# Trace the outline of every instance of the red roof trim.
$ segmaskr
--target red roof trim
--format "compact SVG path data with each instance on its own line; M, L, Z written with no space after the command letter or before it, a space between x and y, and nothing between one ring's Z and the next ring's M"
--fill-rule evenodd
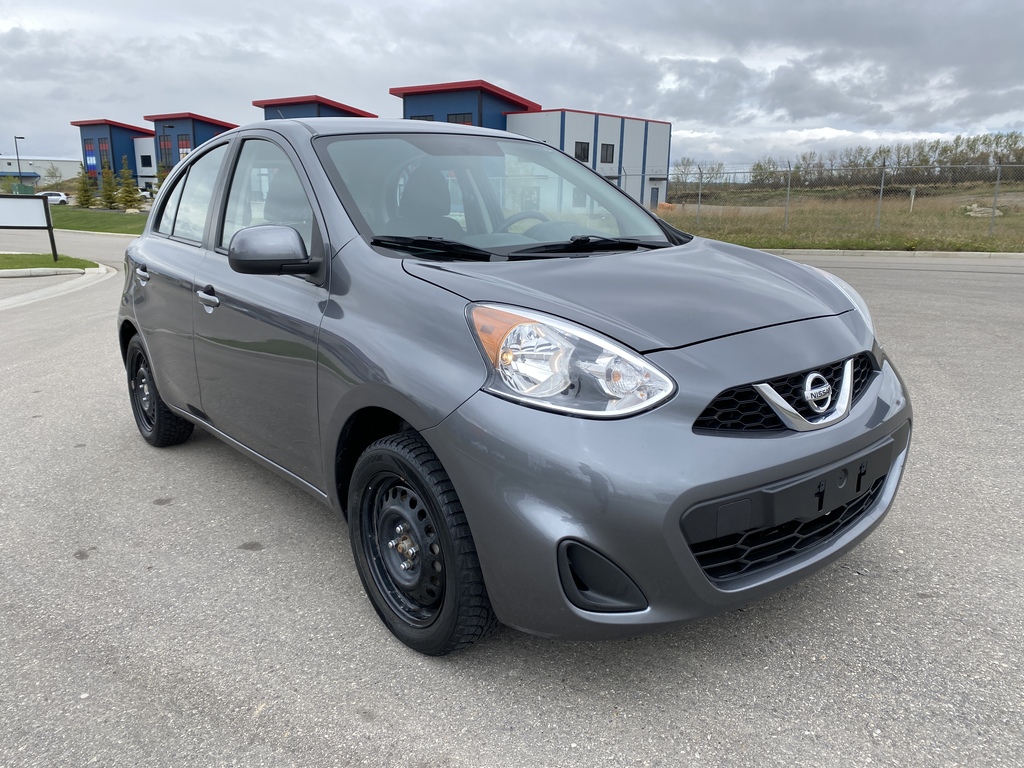
M559 113L563 112L606 117L617 119L635 120L645 122L672 125L671 121L658 120L633 116L626 116L609 113L572 109L541 109L539 110L529 110L518 112L508 112L502 113L506 116L520 114L555 113Z
M238 127L237 125L189 112L183 112L179 113L173 113L153 115L145 115L144 119L155 123L166 120L189 119L200 121L210 124L220 126L227 129L232 129Z
M470 81L463 81L404 87L394 87L389 89L390 94L399 97L404 97L408 95L416 95L467 90L482 90L505 99L522 107L523 111L532 112L541 110L541 105L483 80L472 80Z
M131 125L112 120L102 119L89 120L71 121L70 125L78 127L94 125L106 125L118 127L148 136L154 136L155 132L151 129Z
M377 115L339 102L333 101L317 95L309 95L307 96L290 97L275 99L255 100L252 102L253 106L261 108L299 104L315 103L324 105L349 112L357 116L363 117L374 118L378 117Z

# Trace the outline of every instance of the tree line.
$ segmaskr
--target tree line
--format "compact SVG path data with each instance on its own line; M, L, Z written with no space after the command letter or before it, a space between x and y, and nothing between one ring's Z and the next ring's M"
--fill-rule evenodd
M836 184L877 183L883 166L887 176L902 183L915 184L957 183L994 180L997 175L1008 181L1024 181L1024 132L1013 131L965 137L958 135L950 140L921 140L880 145L873 147L861 145L823 152L807 151L794 158L779 160L768 155L755 162L743 174L749 183L758 186L784 186L788 183L803 186L825 186ZM722 183L731 173L722 162L698 162L686 156L673 162L672 182Z
M143 202L143 196L137 185L135 178L128 164L127 156L123 155L121 169L116 179L113 171L104 159L100 176L101 183L98 190L94 180L86 171L83 165L80 165L80 172L76 179L76 205L83 208L94 207L98 202L100 207L111 209L121 208L126 210L139 209Z

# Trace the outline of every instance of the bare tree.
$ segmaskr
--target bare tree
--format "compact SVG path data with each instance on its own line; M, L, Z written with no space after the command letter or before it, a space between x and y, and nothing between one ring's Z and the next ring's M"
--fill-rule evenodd
M682 157L673 162L672 177L672 181L684 183L696 179L697 163L693 158L687 157Z
M59 184L63 179L61 171L54 163L50 163L46 169L43 178L44 185L48 187L53 187Z

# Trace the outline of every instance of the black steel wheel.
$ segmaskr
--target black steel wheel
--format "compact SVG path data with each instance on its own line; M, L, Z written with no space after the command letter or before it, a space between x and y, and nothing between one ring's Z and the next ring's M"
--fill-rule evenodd
M126 365L129 393L133 414L140 433L149 444L159 448L182 443L190 437L194 428L193 424L170 411L160 397L153 378L152 369L144 348L138 336L133 336L127 348Z
M465 647L491 632L498 624L489 603L470 530L451 481L431 448L421 436L408 432L381 439L369 446L358 460L353 473L348 516L353 553L363 586L377 613L395 636L412 649L428 655L443 655Z

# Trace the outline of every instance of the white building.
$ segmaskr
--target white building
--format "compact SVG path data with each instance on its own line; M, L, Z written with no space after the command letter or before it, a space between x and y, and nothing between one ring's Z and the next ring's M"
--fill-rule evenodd
M59 158L40 156L32 156L20 155L21 183L41 188L51 183L49 178L52 166L56 173L61 178L56 181L71 179L79 175L81 166L81 160L69 158ZM15 155L3 154L0 158L0 178L9 179L18 184L19 169L19 158Z
M133 138L137 184L140 189L149 190L156 186L158 179L155 159L156 155L156 146L154 137L143 136Z
M543 109L540 105L483 80L474 80L390 88L390 93L403 99L403 118L408 119L452 122L506 130L543 141L568 153L603 175L644 205L654 208L666 198L670 158L671 126L669 122L567 109Z
M603 175L644 205L653 209L666 198L670 157L671 123L660 121L565 109L512 113L507 115L507 130L543 141L564 151Z

